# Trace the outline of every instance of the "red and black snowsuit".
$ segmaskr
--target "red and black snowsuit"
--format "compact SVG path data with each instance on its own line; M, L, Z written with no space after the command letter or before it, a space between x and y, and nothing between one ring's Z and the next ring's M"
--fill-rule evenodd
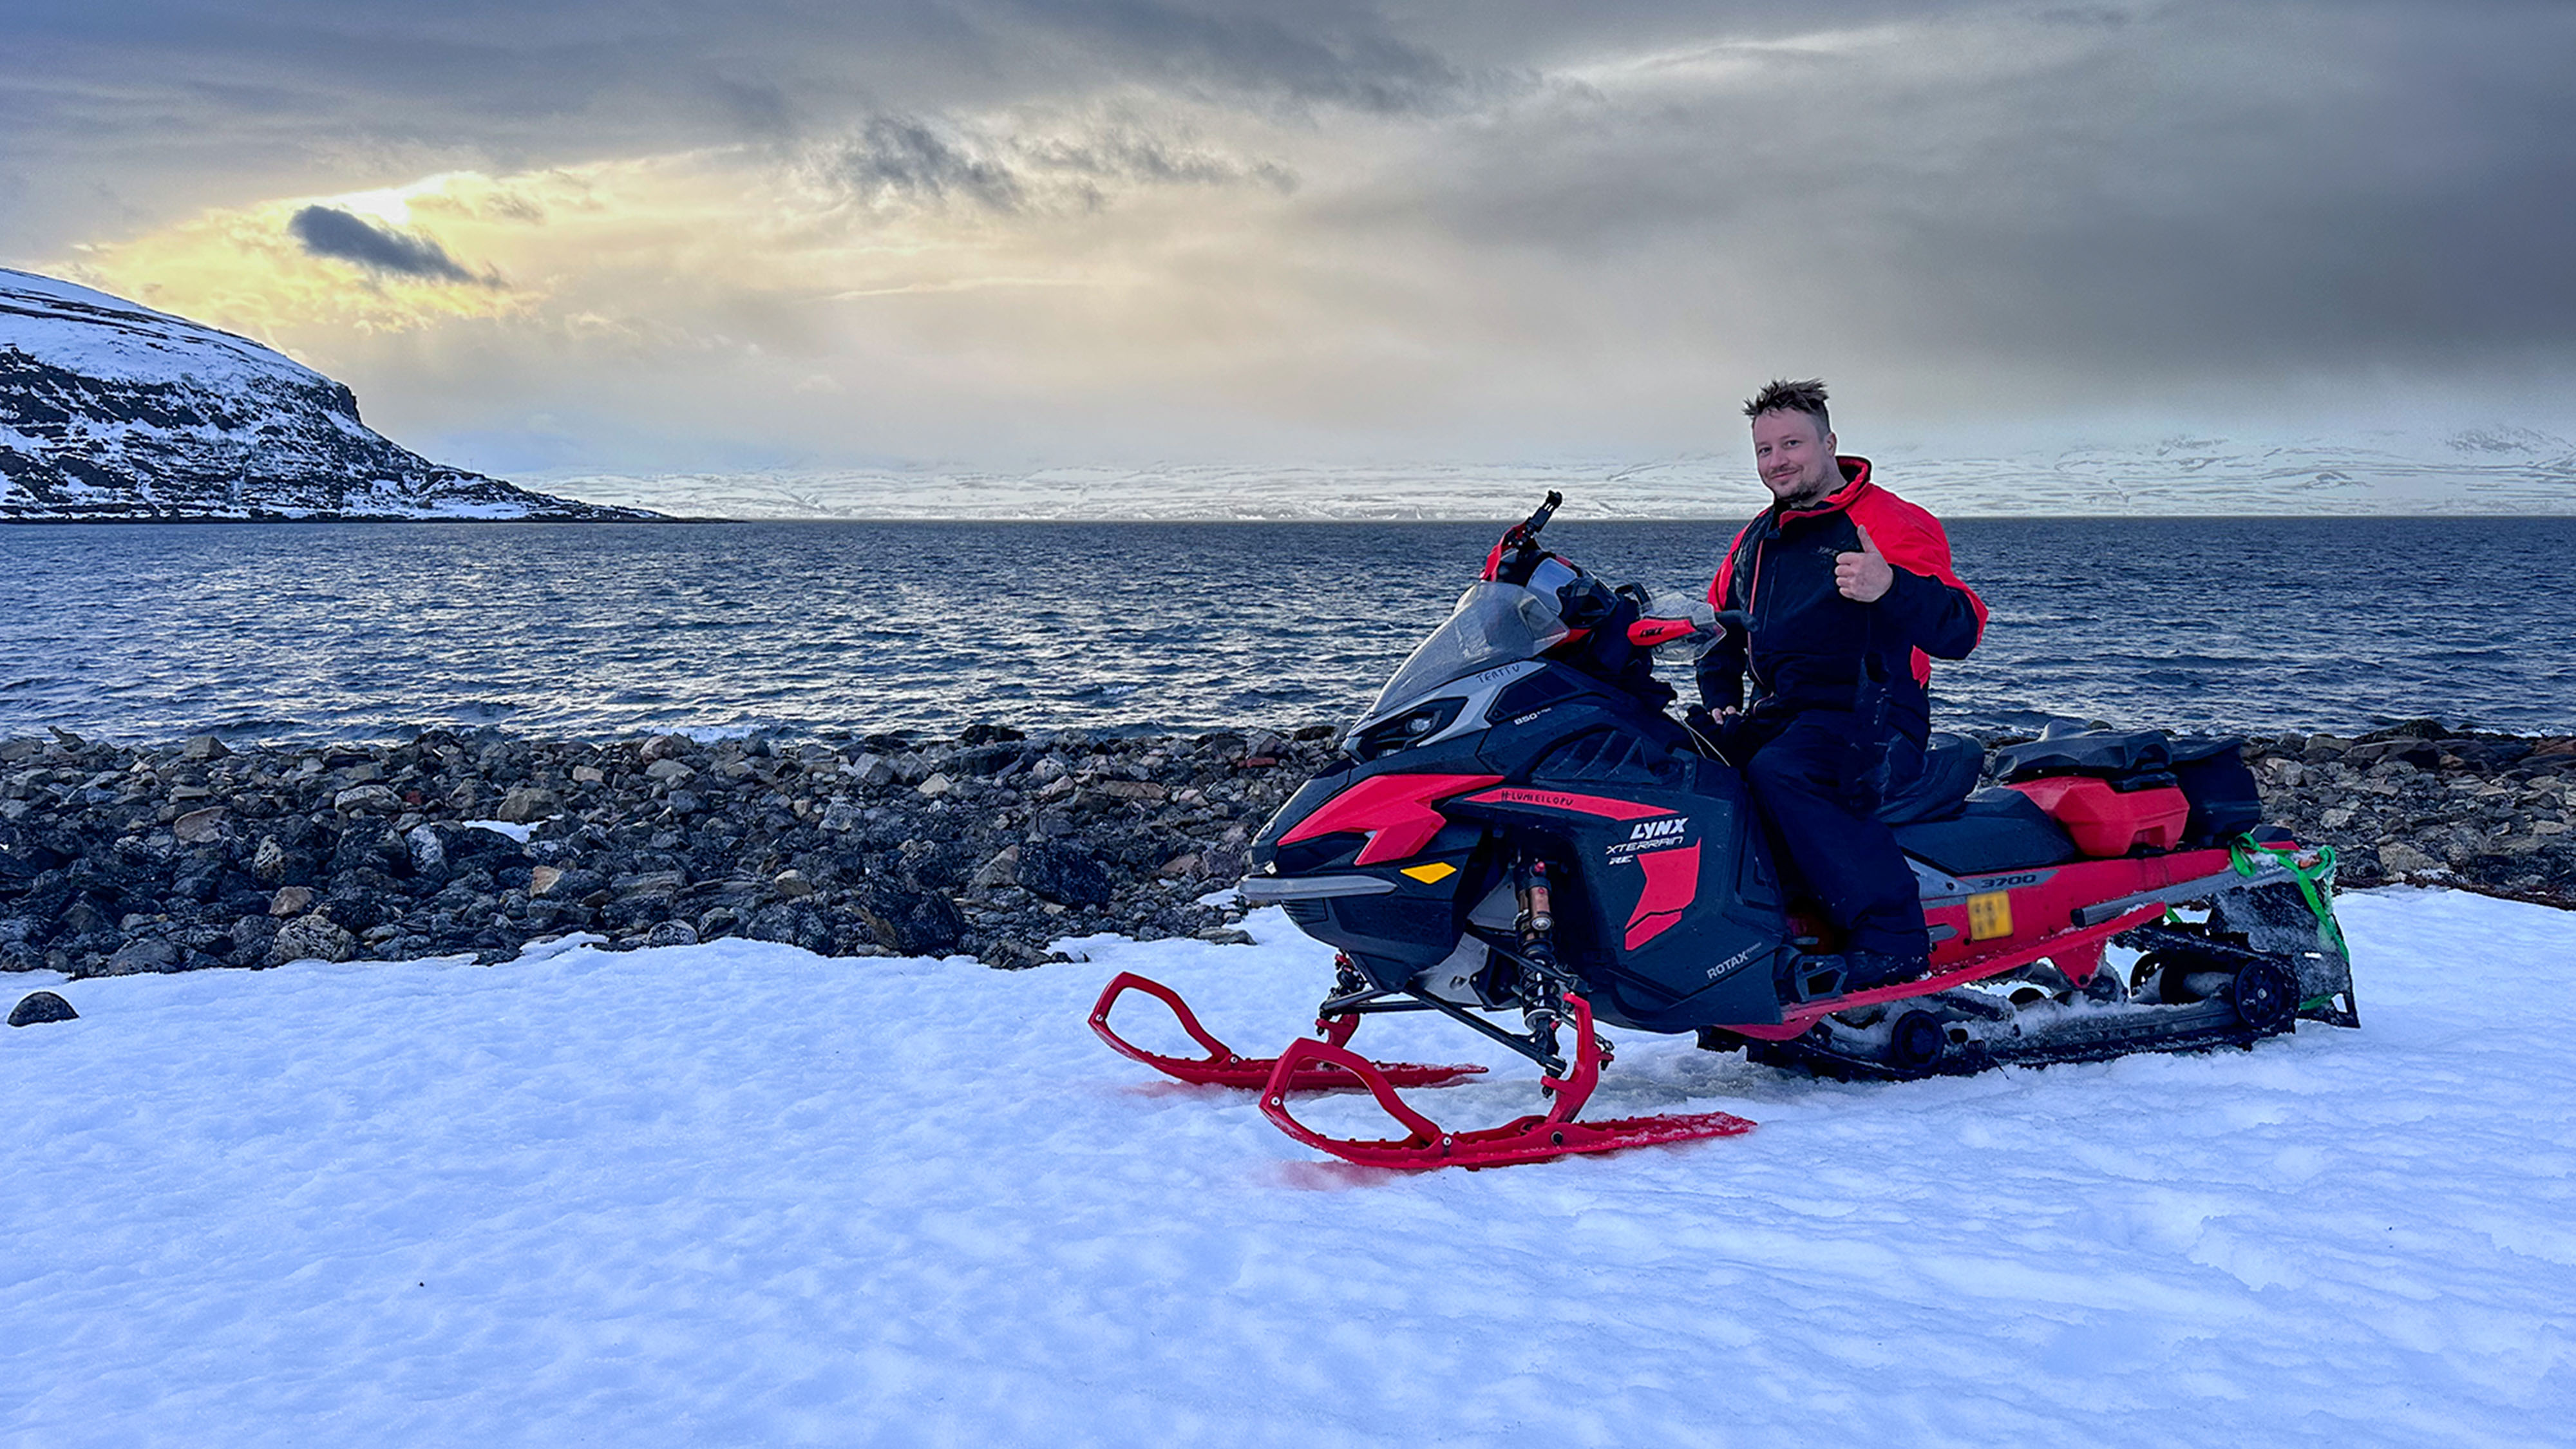
M1794 863L1857 949L1919 959L1928 946L1914 878L1877 808L1917 772L1928 729L1930 658L1964 658L1980 639L1988 611L1953 571L1947 535L1933 515L1872 484L1867 459L1840 457L1845 486L1808 508L1764 510L1735 536L1709 590L1714 607L1744 616L1700 662L1702 701L1712 709L1746 708L1729 746ZM1863 526L1893 570L1893 584L1879 600L1865 605L1840 595L1834 574L1837 555L1859 551Z

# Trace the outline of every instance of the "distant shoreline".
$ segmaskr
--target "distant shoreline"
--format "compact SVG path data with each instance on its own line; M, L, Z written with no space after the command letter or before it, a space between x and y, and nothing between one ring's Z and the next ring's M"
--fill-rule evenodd
M555 524L579 525L658 524L940 526L1038 527L1042 526L1379 527L1500 525L1518 517L1499 512L1491 516L1424 517L1258 517L1107 515L1076 517L1042 516L722 516L664 513L642 518L502 518L358 516L336 517L0 517L0 523L38 526L133 525L459 524L464 525ZM2123 523L2144 525L2255 521L2331 523L2335 524L2404 523L2478 524L2576 520L2576 512L2514 511L2433 513L2306 512L2162 514L2108 513L2011 514L1952 512L1942 516L1945 524L2050 523ZM1750 514L1584 516L1560 513L1556 524L1576 527L1742 523Z

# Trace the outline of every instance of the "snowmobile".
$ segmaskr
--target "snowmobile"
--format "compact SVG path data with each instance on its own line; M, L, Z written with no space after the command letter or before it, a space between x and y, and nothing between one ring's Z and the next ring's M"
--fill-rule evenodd
M1932 943L1929 975L1849 990L1832 928L1783 874L1741 773L1702 732L1668 714L1673 690L1654 678L1654 652L1694 654L1734 620L1601 581L1539 543L1559 494L1504 535L1447 620L1419 645L1342 739L1333 763L1288 799L1257 838L1240 894L1337 949L1334 983L1317 1008L1316 1032L1271 1058L1244 1058L1211 1034L1170 987L1126 972L1106 984L1089 1019L1107 1045L1178 1080L1258 1089L1263 1114L1298 1141L1354 1163L1395 1168L1482 1167L1743 1133L1755 1124L1722 1111L1579 1121L1613 1048L1596 1026L1696 1036L1701 1047L1841 1079L1899 1079L2253 1043L2307 1021L2358 1026L2348 955L2331 909L2333 853L2259 825L2259 797L2235 741L2064 727L1990 753L1967 735L1934 734L1919 773L1880 809L1917 875ZM1485 1068L1369 1061L1347 1047L1362 1018L1390 1012L1436 1012L1538 1064L1548 1109L1496 1127L1452 1131L1419 1112L1397 1089L1449 1085ZM1308 1091L1368 1091L1404 1133L1384 1140L1333 1137L1299 1120L1291 1104ZM1163 1001L1204 1056L1150 1052L1111 1027L1111 1009L1131 992ZM2126 976L2104 963L2113 944L2139 953Z

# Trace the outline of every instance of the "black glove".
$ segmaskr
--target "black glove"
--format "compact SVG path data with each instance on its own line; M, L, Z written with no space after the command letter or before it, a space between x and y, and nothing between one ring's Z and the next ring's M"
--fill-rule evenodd
M1696 741L1702 753L1714 757L1718 755L1722 739L1722 728L1704 704L1694 704L1685 709L1683 722Z

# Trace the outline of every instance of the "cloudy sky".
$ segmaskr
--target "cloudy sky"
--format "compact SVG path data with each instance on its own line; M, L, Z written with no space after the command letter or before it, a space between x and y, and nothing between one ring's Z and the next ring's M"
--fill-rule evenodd
M2563 1L2014 4L1268 0L732 1L14 0L0 42L0 262L69 277L261 338L354 385L378 427L454 461L505 473L960 463L995 466L1665 457L1741 445L1737 400L1774 374L1831 379L1846 442L2514 425L2576 436L2576 6Z

